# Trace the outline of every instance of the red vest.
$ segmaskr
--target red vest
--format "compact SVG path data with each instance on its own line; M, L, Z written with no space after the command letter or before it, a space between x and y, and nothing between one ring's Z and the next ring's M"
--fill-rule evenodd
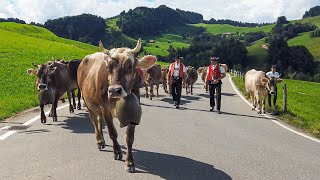
M209 70L207 78L208 81L212 81L214 76L214 79L220 78L221 76L220 68L220 64L217 64L217 66L214 70L213 67L215 66L211 65L209 66Z
M180 62L179 75L179 77L184 77L184 71L183 73L184 67L183 63ZM169 74L170 72L170 76L174 76L173 75L175 68L175 63L173 63L172 62L171 67Z

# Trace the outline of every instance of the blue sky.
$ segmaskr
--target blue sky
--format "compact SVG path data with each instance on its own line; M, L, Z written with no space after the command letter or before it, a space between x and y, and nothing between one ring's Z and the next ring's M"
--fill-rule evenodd
M0 0L0 18L15 17L25 20L27 22L35 21L36 22L43 23L49 19L53 19L64 16L77 15L84 13L88 13L98 15L105 18L117 15L122 11L132 9L138 6L155 7L164 4L174 9L176 8L201 13L207 20L211 18L220 19L229 19L246 22L274 22L278 16L284 15L289 19L300 19L306 10L309 10L310 8L320 4L320 0L238 0L156 0L77 0Z

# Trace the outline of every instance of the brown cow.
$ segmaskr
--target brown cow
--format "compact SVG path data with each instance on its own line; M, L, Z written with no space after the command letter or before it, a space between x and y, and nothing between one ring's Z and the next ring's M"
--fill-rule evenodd
M197 81L198 77L198 75L196 69L193 67L188 67L187 71L186 72L186 94L189 94L191 91L191 95L193 95L193 84Z
M90 118L94 126L98 149L105 148L105 142L102 131L102 121L104 120L108 129L109 135L113 142L113 147L114 159L118 160L122 160L122 153L121 148L117 140L117 132L113 123L113 118L118 118L121 127L127 126L125 137L127 148L125 163L125 169L129 172L135 172L135 166L132 154L132 148L134 137L135 126L140 123L141 115L141 106L137 97L132 92L132 90L137 91L133 88L138 86L133 85L139 81L135 81L137 74L136 67L138 66L144 69L151 67L156 61L156 57L152 56L146 56L139 60L133 56L141 50L141 40L139 39L135 49L125 48L116 48L109 50L105 49L104 51L89 55L84 58L78 69L78 80L82 95L88 109Z
M158 64L156 64L151 67L145 70L144 77L145 86L146 92L146 98L149 98L148 87L150 87L150 99L151 101L153 96L154 98L154 94L153 90L154 86L156 86L157 96L159 96L159 86L161 79L161 66Z
M207 76L207 68L206 68L202 71L201 76L201 80L202 80L204 84L204 88L206 91L207 93L208 91L208 85L206 83L206 79L205 79Z
M269 79L265 76L265 72L261 71L257 71L254 69L248 71L245 75L245 86L246 90L250 97L252 102L252 110L255 110L256 106L258 106L258 114L265 113L265 99L269 92L273 93L277 82L282 82L282 79ZM261 105L262 103L262 107L261 109Z
M46 117L44 113L44 105L52 104L51 114L53 118L53 121L57 121L57 115L56 110L58 101L63 94L67 92L69 103L70 104L69 109L70 113L75 112L71 103L71 85L70 87L71 81L68 66L64 64L57 62L53 62L51 63L44 64L37 66L36 65L37 69L28 69L28 74L36 74L37 78L38 93L38 97L40 102L41 114L41 123L46 123Z
M169 68L166 66L162 68L161 71L161 79L164 91L168 94L169 93L168 88L167 75L169 71Z

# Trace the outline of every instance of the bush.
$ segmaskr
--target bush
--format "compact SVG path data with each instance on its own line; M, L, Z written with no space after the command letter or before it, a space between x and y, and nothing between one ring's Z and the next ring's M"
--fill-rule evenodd
M292 79L305 81L309 81L312 80L312 76L309 75L311 74L307 74L300 72L296 73L296 74L292 76Z
M316 74L313 79L314 79L315 82L320 82L320 73L318 74Z

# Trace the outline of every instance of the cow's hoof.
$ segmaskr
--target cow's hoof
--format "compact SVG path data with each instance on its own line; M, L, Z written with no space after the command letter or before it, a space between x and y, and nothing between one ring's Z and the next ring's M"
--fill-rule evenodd
M72 107L70 107L69 111L71 112L69 113L74 113L74 108Z
M46 123L46 117L42 118L41 119L41 123Z
M99 142L100 143L97 143L99 151L100 150L105 148L105 142Z
M129 164L125 166L125 170L130 173L135 173L136 171L135 172L135 168L134 164L130 163Z
M255 109L256 108L252 107L251 110L254 111Z
M122 160L123 156L121 151L120 153L114 154L114 159L117 160Z
M258 114L262 114L262 112L260 111L258 111Z
M53 117L53 122L57 122L57 117Z
M151 95L150 98L151 101L153 99Z
M78 105L77 110L81 110L81 105Z

